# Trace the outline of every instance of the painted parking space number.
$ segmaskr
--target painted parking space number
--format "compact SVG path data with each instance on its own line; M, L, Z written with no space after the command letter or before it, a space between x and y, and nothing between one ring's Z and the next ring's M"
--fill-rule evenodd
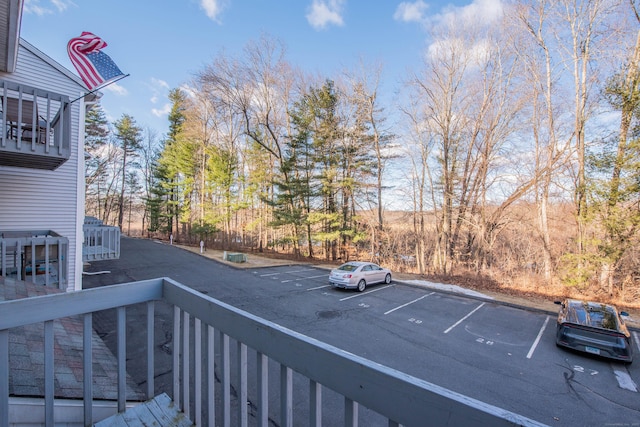
M485 338L478 338L477 337L476 342L483 344L489 345L493 345L494 343L494 341L483 339Z
M359 306L359 307L368 308L371 306L369 305L364 303L360 303Z
M411 319L408 319L408 321L416 324L421 324L424 322L421 320L413 318L409 318Z
M573 368L574 371L584 373L588 373L588 374L593 376L598 374L598 371L590 369L586 369L583 367L578 365L574 365Z

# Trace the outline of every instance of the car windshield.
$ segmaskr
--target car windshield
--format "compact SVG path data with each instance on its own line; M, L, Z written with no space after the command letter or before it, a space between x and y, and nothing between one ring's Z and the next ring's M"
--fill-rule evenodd
M568 320L577 323L589 326L613 330L618 330L618 323L614 309L603 304L572 304L571 309L568 314Z
M349 272L355 271L358 267L358 266L351 264L344 264L338 268L339 270L346 271L351 271Z
M597 310L591 310L589 314L590 322L592 326L608 329L614 330L618 330L618 327L615 314L603 307L603 309Z

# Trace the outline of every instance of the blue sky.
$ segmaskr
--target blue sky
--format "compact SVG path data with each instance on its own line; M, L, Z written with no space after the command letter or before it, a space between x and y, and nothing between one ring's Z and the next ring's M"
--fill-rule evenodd
M103 90L102 104L110 120L115 120L125 113L132 115L141 127L154 129L160 136L167 131L168 91L187 82L220 52L233 56L247 44L265 34L278 38L286 45L288 61L303 70L335 78L343 69L356 66L360 57L367 63L381 63L383 67L382 91L391 94L397 89L404 74L419 67L428 44L426 28L440 20L499 7L500 0L409 1L383 0L182 0L160 1L138 0L25 0L21 31L22 37L70 70L77 74L68 58L66 48L68 40L86 31L92 32L109 44L103 51L117 63L121 70L130 76Z

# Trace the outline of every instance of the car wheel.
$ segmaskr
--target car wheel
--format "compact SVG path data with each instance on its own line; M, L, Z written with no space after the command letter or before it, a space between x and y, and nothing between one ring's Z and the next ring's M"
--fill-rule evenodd
M388 273L385 278L385 284L389 284L391 281L391 274Z
M358 282L357 286L357 290L360 292L362 292L364 291L366 287L366 283L364 279L362 279Z

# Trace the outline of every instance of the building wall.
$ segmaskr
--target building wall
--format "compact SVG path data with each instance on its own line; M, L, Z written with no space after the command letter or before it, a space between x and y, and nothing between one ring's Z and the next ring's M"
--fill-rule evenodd
M82 225L84 217L84 104L82 98L71 105L71 158L54 171L0 166L0 230L51 230L69 239L69 257L68 290L81 290L82 266ZM72 100L80 96L87 90L80 85L80 80L29 44L21 42L18 53L16 71L12 74L0 72L0 78L66 95Z

